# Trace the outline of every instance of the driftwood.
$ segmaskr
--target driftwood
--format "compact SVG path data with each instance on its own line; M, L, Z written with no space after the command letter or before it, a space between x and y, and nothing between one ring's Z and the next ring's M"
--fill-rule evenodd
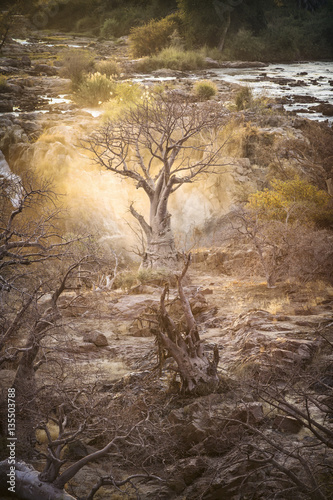
M183 392L192 393L209 393L216 389L218 382L217 366L219 361L219 355L217 346L215 346L213 354L213 359L209 359L204 351L204 347L200 338L198 330L198 326L193 315L189 301L185 294L182 282L190 265L191 256L188 254L182 273L177 277L178 291L186 322L186 329L183 331L177 326L168 313L165 303L165 299L168 292L168 284L166 284L163 291L160 299L159 320L159 328L156 329L156 334L159 346L166 350L169 356L173 357L177 364L178 370L181 380Z
M0 489L3 493L9 489L7 488L14 488L9 491L15 492L16 499L25 500L75 500L73 496L70 495L63 490L58 488L51 483L43 482L39 479L39 472L35 470L32 466L28 465L24 462L16 462L15 467L15 479L12 483L8 483L9 479L10 466L7 460L0 462Z

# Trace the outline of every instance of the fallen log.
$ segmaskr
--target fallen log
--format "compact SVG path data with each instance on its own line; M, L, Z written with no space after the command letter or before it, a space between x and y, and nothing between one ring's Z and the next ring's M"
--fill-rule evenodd
M29 465L24 462L16 462L15 467L15 476L10 474L11 470L7 459L0 463L0 491L4 493L7 491L8 495L12 492L16 499L23 500L75 500L75 498L62 489L55 487L52 483L42 482L39 478L39 472Z

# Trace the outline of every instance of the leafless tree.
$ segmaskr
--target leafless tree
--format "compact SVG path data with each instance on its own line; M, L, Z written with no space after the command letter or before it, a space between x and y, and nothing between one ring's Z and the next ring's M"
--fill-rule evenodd
M96 450L71 464L62 471L67 461L63 456L63 450L80 436L86 425L86 421L82 421L77 429L71 429L68 425L68 420L64 410L64 403L58 407L58 417L53 419L59 427L59 434L57 438L53 439L47 425L41 424L41 428L45 431L48 443L47 454L42 454L46 460L44 468L40 473L23 462L17 462L16 467L16 494L19 499L32 500L46 500L50 498L70 500L75 498L64 490L65 486L84 466L105 456L112 451L118 451L118 446L122 443L131 444L136 442L136 434L142 422L139 422L127 430L121 429L116 430L113 437L102 449ZM107 485L117 489L128 483L136 490L133 480L137 479L162 481L159 477L148 473L131 475L125 479L118 480L111 474L100 477L84 499L91 500L100 488ZM8 466L7 460L0 463L0 485L5 482Z
M211 172L221 165L221 152L223 145L217 143L217 135L225 116L217 105L206 104L201 106L173 97L157 97L142 102L140 105L127 111L119 121L115 122L110 121L83 143L84 147L93 153L94 160L102 167L125 179L132 180L137 188L144 191L149 200L150 207L149 222L131 205L129 210L139 223L145 235L146 247L142 265L146 267L174 267L177 257L174 239L170 221L171 216L167 209L170 196L184 184L193 182L205 173Z
M34 442L36 407L36 388L35 373L42 362L37 359L44 338L57 327L61 316L57 307L57 301L66 288L68 279L72 277L74 271L85 262L85 258L78 260L69 252L70 245L81 238L63 238L59 224L60 211L55 207L55 195L46 185L35 189L30 181L20 183L16 182L10 186L4 184L1 186L0 247L0 364L2 369L11 367L17 370L12 384L16 392L17 416L17 429L20 434L17 449L21 456L27 456L32 453ZM42 303L42 298L49 292L51 297L49 304Z
M11 6L5 11L0 14L0 52L7 40L12 29L17 23L17 17L22 11L22 2L19 0L15 0Z
M321 278L331 280L333 272L332 265L332 236L329 231L309 226L298 221L289 222L289 215L287 211L285 221L267 219L258 211L239 206L229 214L228 219L232 232L229 228L229 236L251 244L257 255L266 279L268 288L275 287L278 280L297 278L304 282L312 279Z

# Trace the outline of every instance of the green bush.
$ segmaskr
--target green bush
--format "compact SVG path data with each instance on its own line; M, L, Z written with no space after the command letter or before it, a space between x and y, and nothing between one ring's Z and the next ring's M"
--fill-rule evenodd
M300 54L299 47L300 43L300 39L302 39L302 28L286 21L286 24L279 22L270 24L263 38L266 49L265 60L294 60L298 58Z
M95 34L97 28L98 30L98 22L95 17L94 17L90 15L82 18L77 21L75 25L77 32L82 33Z
M236 107L238 111L245 109L250 107L253 101L253 97L251 89L248 87L242 87L236 94L235 101Z
M115 289L121 288L127 290L138 284L137 271L131 270L125 270L118 274L117 275L114 282L114 285L113 285Z
M115 84L114 80L108 77L97 72L93 74L88 75L81 83L78 88L75 95L75 100L80 104L92 106L96 106L110 99L115 88Z
M202 81L197 81L194 85L194 92L197 97L202 100L207 100L216 95L217 93L217 87L215 83L209 80L200 80Z
M329 226L333 220L333 212L330 205L331 201L330 195L325 191L319 189L305 180L297 178L285 181L274 178L271 182L271 189L265 189L250 195L247 208L258 211L259 215L263 218L268 219L285 221L287 219L291 221L297 220L303 223L316 223L320 226Z
M108 77L114 76L118 76L121 72L120 66L119 65L116 61L112 60L105 60L107 61L102 61L98 62L95 66L96 71Z
M108 39L117 38L121 36L122 36L123 30L122 32L122 27L118 21L114 18L109 18L104 21L104 22L101 28L100 33L101 36Z
M263 59L264 52L265 48L264 41L260 38L255 36L248 30L244 29L240 29L237 34L228 39L224 53L223 52L224 59L254 60L259 60Z
M201 69L206 66L204 57L198 51L184 51L171 47L164 49L158 54L147 58L145 58L137 63L137 70L143 72L148 72L162 68L166 68L183 71L190 70Z
M132 28L130 34L130 43L131 51L134 57L140 57L155 54L171 44L171 39L176 29L176 24L172 18L167 17L158 21L152 20L143 26Z
M94 56L89 50L81 49L70 49L61 53L59 57L62 64L62 68L60 74L62 76L71 79L75 87L79 85L83 81L84 74L92 70L94 63Z
M121 117L124 112L129 108L137 105L138 102L140 102L144 95L147 95L147 93L142 86L131 82L115 82L114 88L110 94L108 102L105 103L104 108L104 113L103 118L106 120L115 120Z
M148 268L144 268L139 270L137 277L141 284L155 284L161 286L163 286L166 281L170 282L175 283L175 278L173 274L170 270L163 268L154 269Z
M121 37L130 33L131 28L139 26L148 21L153 17L153 13L149 5L130 5L122 5L109 11L103 24L100 31L100 35L106 38Z
M0 92L5 92L10 89L7 83L7 78L5 76L1 75L0 76Z

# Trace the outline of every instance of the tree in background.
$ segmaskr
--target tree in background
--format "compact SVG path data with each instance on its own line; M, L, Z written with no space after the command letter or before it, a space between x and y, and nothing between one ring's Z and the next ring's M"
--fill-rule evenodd
M322 224L326 221L333 220L332 201L330 195L325 191L317 188L306 181L299 178L286 181L275 179L271 182L271 189L267 189L252 194L249 198L248 209L258 211L262 219L279 220L288 223L296 220L304 224L309 224L313 223Z
M295 278L306 281L320 276L327 279L332 279L332 234L319 226L328 226L333 217L333 212L330 205L331 199L327 192L321 190L303 180L297 178L289 181L274 180L271 184L271 189L257 192L250 196L246 206L235 209L230 216L231 224L236 232L246 241L250 242L257 254L269 288L275 287L277 280L282 279Z
M266 26L264 11L264 7L267 8L269 3L258 0L251 2L247 0L242 1L226 0L228 1L210 0L206 2L187 0L178 0L178 7L184 21L186 38L191 45L207 44L218 47L220 51L223 51L226 39L229 34L238 30L242 26L251 30L255 33L257 33Z

